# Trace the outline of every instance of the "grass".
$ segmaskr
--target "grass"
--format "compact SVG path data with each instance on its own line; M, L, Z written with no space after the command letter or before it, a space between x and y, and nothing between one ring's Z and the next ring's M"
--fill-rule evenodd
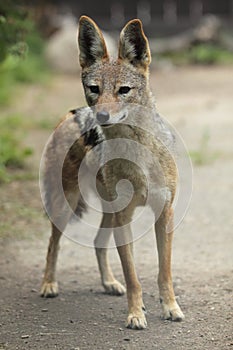
M24 49L22 51L23 53L19 55L13 47L9 48L8 53L4 59L0 63L0 79L1 83L0 96L0 106L4 107L10 105L14 97L17 93L17 90L22 89L24 84L41 83L45 83L50 75L48 67L44 58L44 42L36 30L34 24L30 22L30 27L25 38L24 42L18 44L23 44Z
M233 64L233 53L217 45L209 43L210 44L198 44L193 46L187 50L182 50L178 52L170 52L160 55L160 58L164 59L169 59L175 64L179 65L186 64L200 64L204 65L221 64Z
M35 179L35 174L28 169L26 160L33 154L33 148L29 147L25 147L23 144L23 139L26 132L30 132L34 130L53 130L54 126L54 122L50 120L45 118L38 121L35 121L31 119L25 118L25 116L18 114L7 114L0 118L0 184L6 183L15 180L30 180Z
M15 173L14 169L23 169L25 166L25 159L33 153L32 149L28 147L24 147L21 142L24 135L23 122L21 118L17 114L12 116L2 117L0 120L0 183L8 182L16 178L19 174Z
M1 82L0 97L0 106L3 107L9 106L12 101L18 90L22 89L24 84L40 83L44 83L48 81L49 73L47 66L41 60L41 59L32 54L24 58L21 58L16 56L10 55L4 60L0 66L0 78Z
M50 131L54 129L55 125L55 122L49 119L44 118L35 123L37 124L34 126L36 126L40 129L45 130L50 130Z
M39 237L43 231L41 228L44 222L44 218L40 208L35 208L28 205L28 203L23 204L18 202L14 203L15 202L7 202L7 205L1 209L1 213L0 217L4 218L4 220L0 220L0 240L9 238L26 239L24 238L30 239L35 236ZM31 232L35 232L32 237ZM38 228L35 231L35 225ZM16 217L17 219L17 226L16 223Z
M0 62L0 113L3 112L0 121L0 183L8 182L15 179L20 179L31 178L32 174L25 167L25 160L33 153L32 149L23 145L23 140L25 131L36 126L31 120L27 121L22 116L15 114L14 115L7 113L7 107L13 105L15 98L24 90L25 84L45 84L50 76L43 54L44 50L44 43L37 31L33 23L26 19L28 28L23 43L17 43L9 48ZM23 45L22 54L19 54L18 44Z
M204 128L200 141L199 147L195 150L190 151L189 154L194 165L201 166L207 164L209 164L216 160L218 156L217 152L215 152L211 151L209 145L210 137L210 133L208 128Z

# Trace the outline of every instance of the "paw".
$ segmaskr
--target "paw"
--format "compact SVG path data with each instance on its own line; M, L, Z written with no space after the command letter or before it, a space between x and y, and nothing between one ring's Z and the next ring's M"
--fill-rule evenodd
M41 297L48 297L46 298L52 297L50 298L55 297L58 295L58 286L57 282L43 282L40 293Z
M125 294L126 290L124 286L119 282L116 280L112 281L114 282L104 282L103 285L106 293L112 295L120 296L124 294Z
M129 314L127 319L126 326L128 328L137 330L141 329L145 329L147 327L147 323L145 315L143 312L139 312L141 313L131 313Z
M185 317L179 306L176 301L169 304L166 304L162 302L162 318L166 320L169 320L179 322L183 320L184 320Z

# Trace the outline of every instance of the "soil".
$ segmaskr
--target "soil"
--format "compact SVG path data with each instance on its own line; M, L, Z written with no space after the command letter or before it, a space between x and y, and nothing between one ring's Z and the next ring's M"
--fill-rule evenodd
M154 235L151 231L135 243L135 258L138 272L143 288L143 296L147 311L148 326L146 330L138 331L126 329L124 323L127 315L126 296L116 297L104 294L100 281L94 250L74 243L65 237L62 239L58 265L59 297L52 299L39 298L39 292L49 235L49 223L43 212L37 179L33 180L16 181L0 186L1 203L0 208L1 234L0 257L1 261L0 274L0 349L63 349L67 350L100 349L161 349L202 349L233 349L233 311L232 307L233 293L233 245L232 230L233 151L232 147L233 109L233 67L216 67L204 68L191 67L187 68L176 68L151 72L151 86L157 97L158 109L176 128L183 138L189 150L206 153L205 160L201 166L193 165L193 194L189 209L184 219L175 232L173 256L173 275L175 291L186 318L181 324L161 320L157 283L157 255ZM68 76L57 76L47 87L32 86L20 94L12 109L37 122L47 120L55 125L58 120L67 110L85 104L79 78ZM32 146L35 151L29 165L37 174L42 150L51 130L36 127L25 133L25 144ZM110 255L113 269L117 278L123 282L123 278L119 259L115 250L111 248ZM205 130L208 130L209 138L204 150L199 147Z

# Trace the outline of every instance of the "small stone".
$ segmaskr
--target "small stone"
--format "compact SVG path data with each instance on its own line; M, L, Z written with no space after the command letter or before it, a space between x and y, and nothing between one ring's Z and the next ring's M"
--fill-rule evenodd
M29 338L29 335L22 335L21 337L22 339L26 339Z
M44 312L48 312L48 309L46 308L44 308L40 311Z
M130 338L125 338L122 340L126 341L130 341Z

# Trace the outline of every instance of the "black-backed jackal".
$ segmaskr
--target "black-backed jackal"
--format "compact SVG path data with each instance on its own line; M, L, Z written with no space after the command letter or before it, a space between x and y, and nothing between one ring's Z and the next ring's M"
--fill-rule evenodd
M80 212L84 201L80 193L77 172L84 157L93 150L96 158L104 156L105 148L103 141L124 139L143 145L143 151L135 149L136 157L146 170L150 180L158 186L163 183L163 205L155 224L159 263L158 282L163 318L181 322L184 316L176 301L173 289L171 270L171 256L173 232L173 213L172 204L176 189L176 166L173 159L167 150L151 132L156 126L154 101L149 86L149 67L151 60L150 49L139 19L128 22L121 32L117 59L110 58L101 31L90 18L84 16L80 18L78 39L80 54L80 63L82 70L82 80L88 107L71 111L57 128L46 154L45 167L45 195L51 215L52 233L48 250L46 268L41 290L41 296L52 297L58 295L58 288L55 276L55 272L59 240L71 216L70 211L63 208L65 198L73 212ZM147 325L141 287L135 270L131 237L130 223L136 207L145 205L148 194L146 176L137 164L118 157L104 166L97 176L97 185L104 198L110 202L116 200L116 184L123 179L129 180L134 187L134 194L126 207L107 212L103 212L101 224L95 240L96 253L103 286L107 293L121 296L125 291L125 287L115 279L110 267L106 248L111 234L113 233L124 272L128 302L128 314L126 326L133 329L143 329ZM74 136L78 139L68 150L63 163L59 164L59 156L69 139ZM149 204L156 213L158 206L158 190L151 194ZM60 198L58 187L59 166L62 167L62 183L64 198ZM153 156L148 158L146 150ZM119 142L119 152L123 151Z

